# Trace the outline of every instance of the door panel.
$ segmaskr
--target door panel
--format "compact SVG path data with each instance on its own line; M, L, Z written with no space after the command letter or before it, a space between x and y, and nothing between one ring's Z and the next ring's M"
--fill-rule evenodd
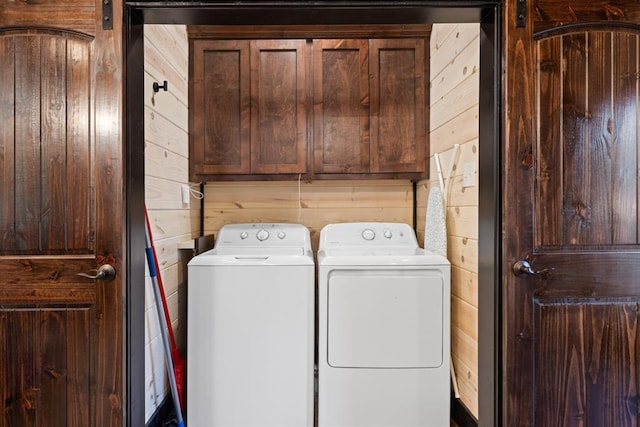
M9 107L15 102L15 113L3 108L3 125L13 129L13 134L3 138L2 146L14 159L4 157L8 167L2 169L4 213L0 218L2 242L0 254L58 254L72 252L93 253L93 222L90 216L90 143L89 128L86 118L90 115L89 92L91 79L90 42L88 38L61 31L48 31L35 34L9 33L0 38L4 53L0 65L2 75L15 84L0 94L1 105ZM74 94L67 98L66 92Z
M6 397L5 401L4 422L9 426L41 425L62 426L89 426L91 383L88 373L90 369L90 359L86 356L90 354L90 312L88 307L79 307L73 310L65 309L0 309L0 329L22 331L25 335L11 334L0 350L0 372L3 378L15 378L4 391Z
M608 246L637 244L637 194L635 173L637 162L637 131L635 123L638 112L638 101L635 92L638 54L636 50L638 35L599 31L546 37L537 42L537 49L539 69L537 90L539 134L537 152L536 244L539 249L563 247L567 248L596 249Z
M0 4L0 121L0 179L2 207L0 211L0 398L6 405L0 415L0 426L122 426L123 412L123 285L124 281L122 131L122 53L121 28L102 30L102 2L95 0L74 1L72 11L66 0L48 2ZM101 280L78 276L77 273L92 273L103 264L112 264L117 272L114 280ZM114 22L121 22L120 2L114 2Z
M601 301L573 299L561 301L536 297L534 312L536 330L540 333L535 350L536 366L544 368L536 370L535 425L556 425L637 426L637 407L638 307L635 302L615 301Z
M638 46L640 26L591 23L563 28L561 23L529 20L523 28L515 25L513 9L506 19L507 107L503 212L504 216L503 313L504 410L505 425L541 426L552 425L638 425L640 341L640 251L638 231L638 121L640 88ZM534 11L553 11L552 2L533 2L529 11L533 18L544 21L546 15L534 15ZM522 258L532 264L531 274L515 274L510 267ZM614 19L627 19L623 9ZM546 30L534 35L534 26ZM593 9L592 17L602 15Z

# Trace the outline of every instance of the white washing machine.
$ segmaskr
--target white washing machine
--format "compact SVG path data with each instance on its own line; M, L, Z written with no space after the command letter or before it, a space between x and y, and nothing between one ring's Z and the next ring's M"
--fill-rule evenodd
M425 251L418 246L413 229L405 223L346 223L327 225L321 232L318 256L318 304L319 308L318 367L318 427L372 427L377 426L400 427L448 427L450 423L450 263L443 256Z
M224 226L220 231L214 248L192 259L188 265L187 402L187 419L189 427L288 427L313 426L314 398L314 359L315 269L308 228L298 224L236 224Z

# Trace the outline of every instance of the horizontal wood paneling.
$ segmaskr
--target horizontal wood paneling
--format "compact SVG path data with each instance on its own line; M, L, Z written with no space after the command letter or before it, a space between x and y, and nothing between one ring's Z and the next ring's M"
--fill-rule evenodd
M432 128L430 134L430 149L432 154L442 152L452 148L452 141L460 141L457 143L463 143L477 138L478 134L478 129L479 111L478 104L475 103L450 120L441 124L438 128Z
M199 200L192 197L189 204L183 204L181 186L188 183L188 44L185 26L145 26L145 198L159 269L158 273L164 287L170 319L176 341L183 351L186 340L186 264L191 255L190 251L178 250L178 245L199 235L200 221ZM146 305L145 352L145 412L147 421L168 394L168 381L156 305L153 295L151 279L147 270L145 297ZM153 82L162 83L166 79L168 83L168 91L153 92L152 88Z
M418 236L423 239L426 205L430 188L439 185L434 155L438 153L445 178L452 162L454 144L460 144L446 196L446 206L448 245L448 257L452 265L451 302L451 350L461 401L474 416L478 417L478 206L478 183L481 178L477 172L479 147L478 137L479 73L479 28L477 24L459 24L443 25L433 25L431 40L430 174L429 179L420 182L418 186ZM475 186L463 187L463 176L464 164L475 161Z
M451 71L458 71L463 69L456 64L460 63L465 56L462 52L470 46L477 42L478 32L478 24L461 24L449 25L437 24L432 27L430 50L431 64L431 79L434 83L438 83L438 77L443 74L456 75ZM471 64L476 66L479 64Z
M150 109L145 109L145 138L149 141L153 141L155 145L166 149L184 157L188 157L188 144L185 146L184 142L188 137L186 128L178 127L166 118Z
M454 265L452 268L452 285L451 294L456 297L466 302L474 307L478 307L478 277L477 273Z
M411 182L404 180L386 180L384 181L315 181L310 183L302 182L264 182L206 183L205 188L205 234L216 233L224 224L250 222L283 222L302 223L310 229L313 247L316 251L321 228L326 224L340 222L371 221L402 222L412 224L413 191Z
M453 119L461 114L474 104L468 104L470 100L479 99L479 72L471 74L457 85L452 88L453 89L440 99L432 100L430 112L431 129L436 129L448 121Z
M476 272L478 271L478 247L477 238L474 239L466 237L459 237L448 235L449 259L452 265L471 271Z
M181 32L181 26L160 25L146 25L144 28L145 35L148 43L145 43L145 71L152 76L159 78L158 82L162 84L166 79L171 89L170 93L184 105L188 105L188 75L184 75L179 71L188 69L188 57L183 53L184 46L181 46L181 39L184 35Z
M477 37L474 31L456 31L453 40L456 46L452 46L448 43L444 46L448 49L445 52L439 49L432 53L433 64L440 66L445 65L445 68L432 70L431 75L431 104L435 105L451 92L462 81L474 74L479 75L479 51L477 43ZM476 24L471 24L466 26L473 29Z

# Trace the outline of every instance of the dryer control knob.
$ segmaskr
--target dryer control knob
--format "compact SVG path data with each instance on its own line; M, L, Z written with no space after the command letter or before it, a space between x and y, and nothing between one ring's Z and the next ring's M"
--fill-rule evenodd
M383 235L384 235L385 238L390 239L392 238L392 232L389 230L385 230Z
M362 237L366 240L373 240L375 237L375 232L371 229L365 229L362 233Z
M284 231L280 231L280 233L279 231L277 237L282 240L283 239L286 237L286 233Z
M248 233L246 231L242 231L240 234L240 238L243 240L247 238L248 237Z
M269 238L269 233L267 230L263 229L262 229L257 232L256 236L259 241L263 241Z

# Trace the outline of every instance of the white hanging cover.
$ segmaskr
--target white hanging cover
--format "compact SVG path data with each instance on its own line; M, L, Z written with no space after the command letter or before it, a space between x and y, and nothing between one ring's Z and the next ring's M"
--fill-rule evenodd
M424 248L439 254L447 258L447 246L446 223L443 195L439 187L433 186L430 190L427 203L425 222Z

